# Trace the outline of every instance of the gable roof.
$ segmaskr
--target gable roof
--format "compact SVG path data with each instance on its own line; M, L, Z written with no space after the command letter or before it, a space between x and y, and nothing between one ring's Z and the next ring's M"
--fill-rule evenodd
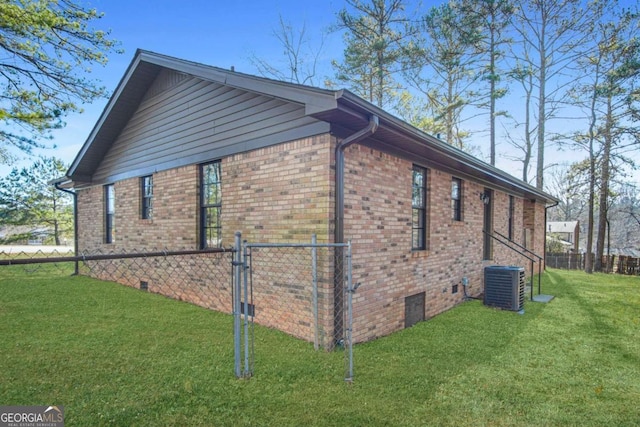
M553 233L574 233L579 222L577 221L554 221L556 222L550 221L552 222L547 222L547 231Z
M345 137L367 126L372 115L379 117L379 126L374 135L364 140L361 144L428 166L436 167L461 177L468 177L492 187L545 203L556 201L553 197L514 177L414 127L346 90L329 90L278 81L235 72L139 49L80 151L67 172L67 178L76 183L90 183L94 172L135 111L156 78L163 69L172 70L199 78L203 80L269 96L304 106L305 114L318 120L330 123L332 132L339 137Z

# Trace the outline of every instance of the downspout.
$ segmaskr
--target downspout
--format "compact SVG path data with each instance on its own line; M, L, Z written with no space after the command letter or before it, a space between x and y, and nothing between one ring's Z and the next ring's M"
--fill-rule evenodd
M544 235L544 240L545 244L544 253L545 271L546 269L546 246L547 238L546 240L547 235L548 209L558 206L559 202L559 200L553 204L549 206L545 206L545 212L544 225L545 223L544 230L545 230Z
M375 133L379 125L379 119L377 115L371 115L367 126L339 142L336 146L335 151L335 212L334 243L344 243L344 179L345 175L344 166L344 150L349 146L358 142ZM350 340L350 338L345 336L345 327L349 329L349 325L344 325L343 321L344 309L344 276L345 274L343 262L334 262L334 314L333 345L351 345L351 343L345 343L345 338ZM335 252L336 261L343 259L343 247L336 247ZM352 293L352 288L347 291Z
M65 189L60 186L60 182L55 182L54 187L58 190L72 195L73 199L73 209L74 231L74 255L78 257L78 223L77 219L78 217L78 213L77 194L73 191ZM79 275L79 266L78 261L75 261L74 275Z
M335 243L344 243L344 178L345 174L344 169L344 150L351 145L359 142L367 137L372 135L377 131L379 124L379 119L377 115L373 115L369 118L369 122L366 127L344 139L336 145L335 152L335 222L334 236Z

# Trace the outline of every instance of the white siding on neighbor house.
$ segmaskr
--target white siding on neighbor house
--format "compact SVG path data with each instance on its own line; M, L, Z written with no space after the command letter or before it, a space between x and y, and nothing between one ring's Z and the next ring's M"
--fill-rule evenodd
M163 70L150 88L136 111L111 147L93 176L93 183L117 180L143 174L210 160L217 156L222 156L302 137L310 136L329 131L329 124L305 116L304 106L206 81L176 72Z

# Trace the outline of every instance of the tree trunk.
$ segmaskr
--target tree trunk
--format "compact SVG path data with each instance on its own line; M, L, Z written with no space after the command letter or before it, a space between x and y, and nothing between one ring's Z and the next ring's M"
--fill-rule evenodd
M526 89L525 110L525 130L524 134L525 142L525 152L523 161L523 165L522 178L524 182L528 183L528 174L529 166L531 161L532 153L531 130L531 120L530 116L531 112L531 101L532 87L531 85ZM531 84L531 76L529 76L530 82Z
M544 180L543 176L544 172L545 135L546 105L546 51L544 42L545 40L545 26L544 22L541 26L541 31L540 40L541 40L539 53L540 57L539 82L538 115L537 141L538 145L536 175L536 188L543 190Z
M54 220L54 231L55 245L60 246L61 244L60 233L59 226L59 222L56 220Z
M53 198L53 213L54 221L53 219L54 231L54 236L55 244L60 247L60 237L59 222L57 218L58 215L57 200L55 196Z
M454 129L453 107L452 109L453 101L453 82L449 79L447 90L446 120L447 126L447 142L451 145L457 145L454 136ZM461 146L457 148L462 148Z
M490 28L490 65L490 164L495 167L496 157L496 146L495 115L496 101L495 97L496 89L495 74L496 76L495 63L496 61L495 30L494 26L496 17L495 16L495 8L492 8Z
M594 210L595 175L595 159L593 153L593 147L591 147L589 174L589 186L588 209L587 234L587 242L585 258L585 272L591 274L593 271L593 261L592 257L593 241ZM590 145L594 145L592 141Z
M602 258L604 254L604 250L606 235L608 208L609 182L610 180L610 163L612 143L612 100L610 95L607 101L607 111L605 128L604 133L604 141L603 152L601 162L601 182L599 198L599 213L598 230L596 248L595 271L602 271Z
M590 107L590 118L588 134L589 162L589 185L588 208L587 239L587 243L585 263L585 272L589 274L593 273L593 261L592 257L593 243L594 213L594 204L596 176L596 162L594 145L595 143L595 132L597 120L596 112L597 90L600 74L600 64L596 63L595 78L592 89Z

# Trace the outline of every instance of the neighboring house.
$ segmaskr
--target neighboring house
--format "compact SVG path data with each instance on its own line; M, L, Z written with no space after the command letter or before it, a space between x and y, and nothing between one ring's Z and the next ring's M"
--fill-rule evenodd
M555 222L547 222L547 230L549 237L557 239L567 247L568 251L579 253L579 233L580 229L579 225L579 221L559 221Z
M39 245L43 245L47 238L51 237L53 233L53 230L48 228L27 226L0 226L0 242L7 244Z
M79 251L116 251L159 247L173 249L231 246L235 230L250 242L308 242L314 233L320 242L353 241L354 283L362 283L354 297L354 341L366 341L411 325L405 318L405 302L418 303L418 320L439 314L464 300L462 278L468 278L468 292L475 297L483 293L483 267L494 264L527 266L529 262L482 231L494 230L538 254L545 254L545 209L555 198L417 129L346 90L325 90L261 78L139 50L65 178L77 194Z

